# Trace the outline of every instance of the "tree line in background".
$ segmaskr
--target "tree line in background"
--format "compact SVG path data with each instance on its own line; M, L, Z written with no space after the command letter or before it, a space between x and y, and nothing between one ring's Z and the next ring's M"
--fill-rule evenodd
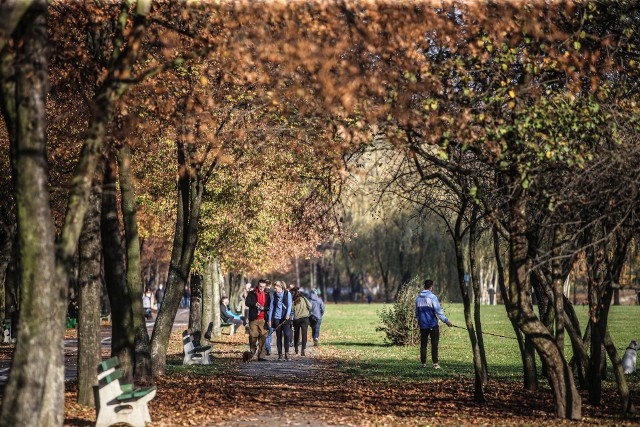
M197 327L208 320L225 270L230 293L237 292L244 276L288 267L299 285L308 267L311 287L347 289L352 296L362 293L369 276L376 275L388 301L413 277L427 275L459 287L446 290L452 299L462 298L474 365L476 400L483 403L488 374L480 318L481 284L489 275L497 285L521 347L525 388L538 389L536 353L553 392L557 418L581 419L582 401L577 388L588 389L590 404L601 404L601 367L606 354L613 364L623 413L634 411L616 348L607 330L608 311L637 239L640 156L638 136L638 5L636 1L487 4L443 3L194 3L137 1L76 3L35 0L0 4L0 90L4 122L1 160L12 172L2 188L2 264L17 269L4 280L12 305L19 305L21 326L9 380L3 396L1 425L61 425L63 417L63 335L68 286L76 274L80 304L79 386L86 390L99 356L99 289L104 281L113 316L113 354L120 357L127 375L140 384L164 373L168 338L184 285L194 272L202 286L200 308L192 310L190 325ZM381 186L333 216L345 177L362 162ZM144 276L166 282L165 298L150 341L144 326L140 299ZM580 325L563 286L578 263L586 279L590 309L589 325ZM144 253L168 263L165 280L157 261L141 258ZM565 360L565 334L572 344L573 360ZM537 297L539 315L533 310L532 293ZM362 210L371 200L376 209Z

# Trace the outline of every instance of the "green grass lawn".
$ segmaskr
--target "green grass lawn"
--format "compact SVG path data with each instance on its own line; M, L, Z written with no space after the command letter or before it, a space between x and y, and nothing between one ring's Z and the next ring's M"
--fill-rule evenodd
M424 380L425 373L433 378L456 376L473 378L472 354L467 330L450 328L442 324L439 351L441 370L420 369L419 346L396 347L386 344L383 333L375 331L379 323L378 312L389 304L328 304L322 325L321 342L342 355L339 369L349 373L393 381ZM485 335L485 345L490 378L521 380L523 376L517 340ZM621 357L631 339L640 339L640 306L615 306L610 309L610 331ZM494 334L515 337L503 305L495 306L482 306L483 331ZM455 325L464 326L463 308L462 304L445 303L445 313ZM588 307L579 305L576 309L579 315L582 329L586 326ZM640 377L637 373L628 377L633 388L637 390ZM568 361L572 353L568 336L566 336L565 354ZM430 363L430 348L426 359Z

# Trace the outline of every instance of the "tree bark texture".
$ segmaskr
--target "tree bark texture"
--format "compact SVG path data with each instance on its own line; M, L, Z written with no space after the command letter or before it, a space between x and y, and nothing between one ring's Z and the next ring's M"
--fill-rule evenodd
M187 282L191 267L196 246L203 187L197 174L188 168L188 146L184 143L179 141L177 149L178 155L177 212L173 246L164 300L157 317L151 341L152 371L154 377L164 374L166 363L166 353L170 335L183 290Z
M191 298L189 321L189 328L193 331L202 331L202 325L203 299L203 276L200 274L192 274L190 282Z
M466 208L466 204L463 200L462 206L459 210L452 236L454 243L458 276L458 281L463 300L465 324L467 329L471 345L473 357L474 373L474 400L479 403L485 402L486 399L484 395L483 368L477 337L474 326L471 311L471 301L465 278L464 256L462 246L462 237L463 215Z
M221 297L222 289L224 286L224 277L221 273L219 262L217 258L213 258L211 266L212 290L212 315L214 324L213 333L216 336L221 336L221 326L220 307L219 302Z
M9 378L4 391L0 421L0 426L51 426L62 425L64 404L63 381L63 314L59 306L66 300L66 282L62 288L56 280L55 261L55 231L49 201L46 147L47 143L47 129L45 105L49 85L47 51L47 5L45 1L38 1L31 4L13 33L15 51L2 53L2 69L4 82L2 86L2 106L11 142L11 161L17 210L20 301L20 326ZM12 75L3 74L15 64Z
M134 325L131 296L126 284L123 245L117 207L116 168L115 158L112 153L108 159L105 169L102 200L101 227L105 273L105 280L111 307L112 331L112 355L119 358L125 382L131 383L133 379L135 344L136 331Z
M135 338L134 357L134 381L138 384L148 384L152 382L150 348L150 342L144 317L142 303L143 289L141 269L141 253L138 229L134 186L130 166L130 148L125 144L118 151L118 159L119 179L121 194L121 207L125 234L126 250L126 281L131 301L132 323Z
M488 382L488 370L484 345L480 313L481 307L481 297L480 282L476 265L476 261L477 223L477 215L474 209L469 230L469 256L470 276L473 292L473 313L475 329L480 360L482 367L482 382L485 387Z
M213 280L212 274L213 268L213 263L211 259L208 259L204 267L204 271L202 283L202 318L200 328L201 331L206 331L208 327L209 323L213 321Z
M79 244L79 285L78 352L78 403L88 406L94 406L93 386L96 381L96 367L101 361L100 313L102 280L101 271L102 259L100 233L100 214L102 193L102 175L95 184L90 199L90 206L85 217Z
M517 338L523 366L523 385L526 390L535 391L538 387L537 371L535 363L535 353L526 351L533 346L526 346L526 341L515 320L510 316L508 316ZM493 232L494 251L498 276L498 284L507 314L512 310L514 306L510 296L507 291L504 268L504 264L502 261L502 255L500 249L500 238L497 228L493 227L492 234Z
M550 383L554 396L556 416L560 418L581 419L581 398L575 386L572 373L553 337L548 330L536 316L528 297L530 292L527 267L528 259L528 253L526 233L527 226L526 215L526 204L523 195L514 195L510 209L510 291L512 300L517 301L517 306L512 308L509 312L509 316L515 319L523 332L531 341L535 347L546 368L546 373Z

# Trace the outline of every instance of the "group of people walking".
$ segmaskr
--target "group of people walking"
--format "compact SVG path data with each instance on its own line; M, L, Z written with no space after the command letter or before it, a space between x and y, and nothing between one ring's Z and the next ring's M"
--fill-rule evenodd
M253 356L257 353L258 361L264 361L271 353L272 334L276 333L276 344L278 360L288 360L292 342L296 354L304 356L307 345L307 338L309 326L311 326L314 345L318 345L321 322L325 310L324 303L314 289L308 298L295 286L287 288L285 282L281 281L272 282L260 278L256 287L248 292L244 300L247 311L250 351Z

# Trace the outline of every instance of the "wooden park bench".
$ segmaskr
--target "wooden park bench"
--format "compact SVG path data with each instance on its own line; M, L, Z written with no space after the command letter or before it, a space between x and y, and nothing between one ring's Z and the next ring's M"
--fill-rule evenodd
M134 389L132 384L121 384L122 372L119 368L119 361L116 356L101 363L97 368L98 376L98 383L94 388L94 395L97 413L96 427L106 427L118 423L125 423L134 427L143 427L151 420L147 404L156 396L156 386Z
M198 364L205 365L210 365L210 356L212 345L195 347L189 333L186 329L182 334L183 338L183 343L184 353L183 364L186 365Z

